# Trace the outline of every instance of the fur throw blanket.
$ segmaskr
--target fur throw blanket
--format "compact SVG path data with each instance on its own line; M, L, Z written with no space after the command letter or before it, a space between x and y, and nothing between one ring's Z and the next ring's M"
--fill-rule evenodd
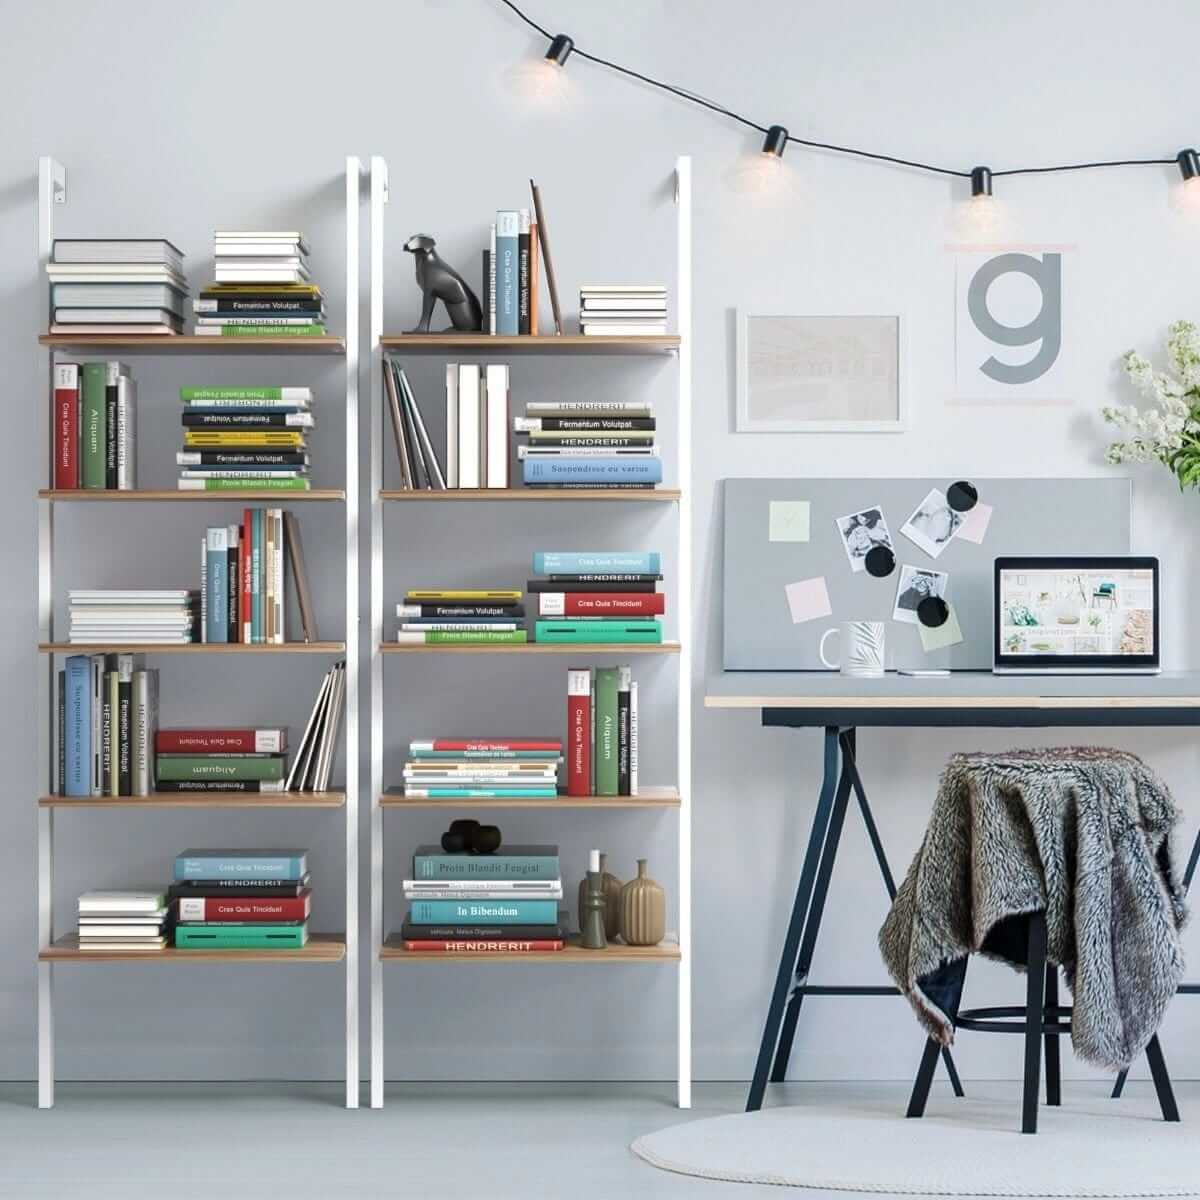
M1071 1042L1082 1060L1112 1070L1128 1065L1153 1037L1184 973L1180 931L1187 916L1169 842L1179 814L1166 786L1136 756L1099 747L954 755L943 774L927 831L878 938L886 967L932 1039L951 1045L967 956L976 951L1023 965L1025 937L1013 938L1014 919L1044 909L1048 932L1048 960L1063 968L1074 999Z

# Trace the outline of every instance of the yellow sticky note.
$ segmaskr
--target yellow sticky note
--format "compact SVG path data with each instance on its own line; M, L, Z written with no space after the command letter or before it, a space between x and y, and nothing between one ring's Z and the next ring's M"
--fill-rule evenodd
M935 629L920 624L919 629L923 650L928 653L963 643L964 638L954 606L948 605L949 612L946 621Z
M810 539L810 521L811 507L809 501L771 501L769 505L769 542L807 543Z

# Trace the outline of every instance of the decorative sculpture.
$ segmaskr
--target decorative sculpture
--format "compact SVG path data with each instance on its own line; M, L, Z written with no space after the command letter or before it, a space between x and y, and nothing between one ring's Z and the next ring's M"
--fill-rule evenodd
M423 293L421 318L416 327L408 332L416 334L430 333L430 323L437 300L442 300L453 327L442 332L468 333L482 331L482 312L480 301L460 274L437 254L435 239L425 234L411 236L404 244L404 250L414 255L416 280Z

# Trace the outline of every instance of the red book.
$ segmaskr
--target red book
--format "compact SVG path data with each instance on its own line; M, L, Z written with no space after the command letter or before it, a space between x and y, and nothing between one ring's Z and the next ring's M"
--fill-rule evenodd
M585 796L591 793L591 672L589 668L569 668L568 674L567 719L567 795Z
M286 727L247 729L161 729L156 732L155 747L157 753L195 754L216 753L262 753L275 754L284 753L287 748Z
M432 751L476 751L497 750L561 752L561 742L554 740L473 739L472 739L436 739L412 741L411 750Z
M490 940L474 941L428 940L404 940L405 949L411 951L425 951L483 953L524 953L561 951L564 946L563 940L536 940L522 941Z
M57 489L76 489L80 488L79 465L79 369L77 364L61 363L54 366L52 425L54 432L54 471L53 486Z
M214 923L242 923L253 922L280 923L306 920L310 916L311 900L311 889L306 888L296 897L235 896L218 898L182 896L177 899L177 916L180 921Z
M252 536L253 522L251 509L244 509L243 521L239 543L239 623L240 641L248 645L252 639L252 576L251 572L252 554Z
M658 592L636 593L600 592L545 592L538 595L540 617L639 616L662 615L665 610L665 594Z

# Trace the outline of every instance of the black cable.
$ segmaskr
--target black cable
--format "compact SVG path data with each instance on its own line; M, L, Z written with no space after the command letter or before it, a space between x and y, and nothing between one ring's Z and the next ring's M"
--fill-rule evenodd
M580 57L710 110L764 134L769 133L769 128L698 94L654 78L587 52L575 44L572 51ZM971 178L971 172L949 168L846 146L803 139L789 133L787 140L798 145L909 167L931 173L958 178ZM991 171L992 177L1053 173L1121 166L1173 165L1178 161L1174 158L1101 161L1027 168L1014 168ZM532 19L511 0L501 0L519 19L550 42L555 36Z

